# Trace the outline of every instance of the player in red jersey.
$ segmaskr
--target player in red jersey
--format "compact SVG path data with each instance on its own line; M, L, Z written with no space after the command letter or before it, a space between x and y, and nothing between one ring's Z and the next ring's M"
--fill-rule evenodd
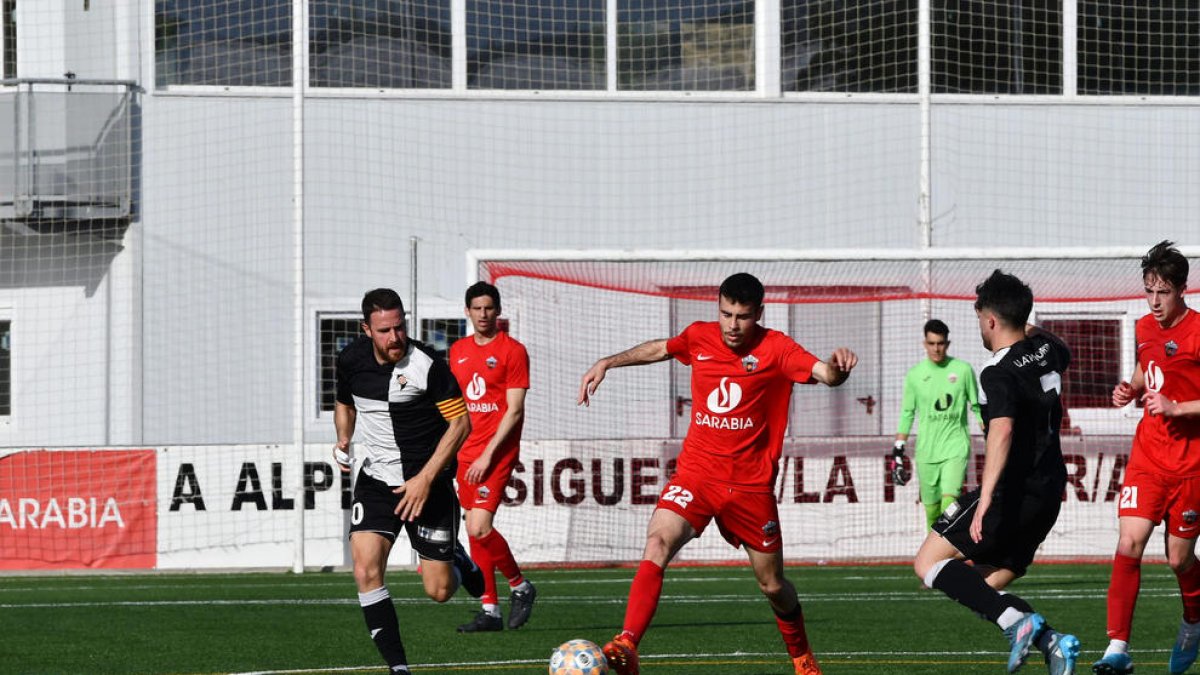
M813 675L821 672L809 646L799 599L794 586L785 578L777 501L773 493L793 383L841 385L858 361L850 349L837 348L828 361L821 361L784 334L758 325L763 311L764 287L752 274L740 273L728 277L719 288L718 322L695 322L674 338L653 340L597 361L582 377L577 403L587 405L610 368L657 363L672 357L691 367L691 387L694 415L677 462L677 469L664 488L649 523L643 557L631 586L623 630L603 648L611 669L619 675L638 674L637 647L657 609L666 566L687 542L699 536L713 519L724 538L735 547L744 547L760 588L775 612L777 624L798 674Z
M529 385L529 361L525 346L497 327L501 306L499 291L493 284L478 282L467 289L465 296L465 313L471 322L475 334L452 344L449 353L450 367L465 396L473 430L458 452L457 484L460 504L466 512L466 525L472 557L483 572L485 587L481 600L482 608L471 621L458 627L459 632L502 631L494 571L498 568L508 581L511 589L508 628L519 628L529 619L536 594L534 586L524 578L505 538L493 526L495 515L518 457L524 417L525 398Z
M1196 538L1200 531L1200 315L1187 307L1184 297L1189 273L1188 260L1167 240L1151 248L1141 261L1145 293L1150 313L1137 321L1135 332L1137 364L1131 382L1120 382L1113 390L1112 403L1121 408L1140 398L1145 410L1136 430L1119 503L1119 538L1112 569L1107 604L1107 633L1111 641L1102 659L1092 666L1095 674L1112 675L1134 672L1128 648L1135 603L1139 592L1141 558L1153 530L1160 521L1165 521L1167 558L1178 580L1183 602L1183 619L1169 663L1170 673L1184 673L1194 661L1200 644L1200 567L1195 554Z

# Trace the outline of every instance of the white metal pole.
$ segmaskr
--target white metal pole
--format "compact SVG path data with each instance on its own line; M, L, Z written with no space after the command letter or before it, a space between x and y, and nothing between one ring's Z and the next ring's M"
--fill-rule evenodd
M932 69L931 46L931 0L919 0L918 7L918 94L920 114L919 221L919 248L928 250L932 245L932 198L931 155L931 73ZM921 259L921 274L923 291L927 294L932 290L931 264L928 259ZM927 297L921 301L922 320L929 320L931 313L931 302Z
M305 232L304 223L304 98L307 79L307 57L308 41L307 0L293 0L292 7L292 156L293 204L292 212L293 234L293 299L294 325L292 342L293 352L293 455L295 459L295 540L292 572L303 573L305 561L305 515L303 491L305 456L304 449L305 381L304 344L308 328L305 320L304 291L305 270L304 257Z
M1062 7L1062 21L1063 33L1062 37L1063 93L1064 97L1073 98L1077 95L1078 31L1078 5L1077 0L1063 0Z
M895 248L876 249L862 248L778 249L473 249L467 252L468 261L539 261L792 261L840 262L848 259L867 261L969 260L999 260L1096 259L1141 258L1145 253L1145 248L1140 246L1051 247L1017 247L990 246L986 247L939 247L903 249ZM1187 257L1200 256L1200 246L1179 246L1180 252Z
M456 92L462 92L467 90L467 52L466 29L466 0L451 0L450 4L451 42L451 60L452 90Z
M757 0L755 8L755 87L757 96L766 98L782 96L781 76L781 4L779 0Z
M419 237L410 235L410 285L409 318L410 322L407 332L410 338L415 335L419 341L422 337L420 331L417 300L418 296L418 247ZM410 554L410 565L419 565L419 556L414 548Z
M618 88L618 17L617 0L607 0L605 4L606 15L605 30L605 49L606 91L615 92Z
M408 334L420 340L421 338L418 314L418 246L419 238L415 236L410 236L410 286L409 317L411 324L408 328Z

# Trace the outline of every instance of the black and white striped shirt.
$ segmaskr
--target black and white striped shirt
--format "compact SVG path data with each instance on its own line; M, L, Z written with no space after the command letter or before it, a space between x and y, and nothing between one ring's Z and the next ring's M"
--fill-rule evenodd
M435 450L448 425L446 421L467 414L460 389L446 362L428 346L409 339L405 355L395 364L378 364L370 338L361 335L342 350L337 359L337 381L336 400L345 405L353 405L357 413L355 436L355 458L367 474L390 485L399 485L420 471Z

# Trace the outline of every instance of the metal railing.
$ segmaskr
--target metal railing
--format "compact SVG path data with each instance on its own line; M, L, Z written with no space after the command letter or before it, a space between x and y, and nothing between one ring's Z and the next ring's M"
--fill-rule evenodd
M126 219L132 215L134 159L135 95L142 90L136 82L120 80L87 80L68 78L28 78L0 80L0 220L35 222L68 222Z

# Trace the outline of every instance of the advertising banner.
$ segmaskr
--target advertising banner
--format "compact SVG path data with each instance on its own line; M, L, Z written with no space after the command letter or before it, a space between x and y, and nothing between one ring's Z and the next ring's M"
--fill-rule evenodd
M158 548L156 498L156 450L32 450L13 453L0 458L0 569L139 568L155 568Z

